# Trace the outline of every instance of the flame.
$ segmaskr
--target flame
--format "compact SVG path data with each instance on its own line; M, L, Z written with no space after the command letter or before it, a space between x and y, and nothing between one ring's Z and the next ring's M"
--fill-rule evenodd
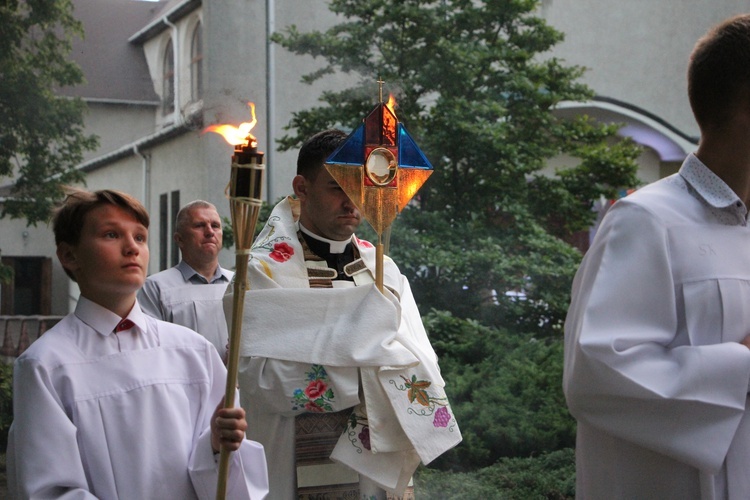
M257 123L255 112L255 105L252 101L247 103L251 110L252 121L242 123L237 127L227 124L211 125L204 129L202 133L211 132L219 134L231 145L249 145L253 147L257 146L256 138L250 132Z
M386 105L391 111L395 116L396 99L392 93L390 95L389 93L388 103L387 101Z

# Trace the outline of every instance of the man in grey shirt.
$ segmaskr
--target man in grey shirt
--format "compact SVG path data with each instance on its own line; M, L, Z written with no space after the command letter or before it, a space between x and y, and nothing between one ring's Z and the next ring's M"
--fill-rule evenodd
M177 216L174 239L181 252L182 259L176 266L150 276L138 293L138 300L144 312L156 318L185 326L198 332L214 344L222 359L226 359L228 332L222 304L222 298L234 273L221 267L218 261L218 254L222 247L222 225L220 217L214 205L202 200L196 200L182 207Z

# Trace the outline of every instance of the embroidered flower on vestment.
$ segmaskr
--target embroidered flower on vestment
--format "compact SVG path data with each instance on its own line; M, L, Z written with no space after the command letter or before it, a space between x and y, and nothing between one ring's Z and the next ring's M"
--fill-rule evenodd
M355 239L358 245L365 248L373 248L373 244L368 241L359 239L359 238L355 236Z
M324 395L327 389L327 384L322 380L318 379L310 382L307 388L304 390L305 394L309 399L314 400Z
M325 409L314 402L308 402L306 403L305 403L304 407L307 411L317 413L321 413L325 412Z
M282 263L290 259L294 254L294 249L288 244L284 242L275 243L272 250L269 255L272 259L278 262Z
M433 393L427 392L432 384L429 380L418 380L415 374L410 379L402 375L403 384L393 379L389 380L390 384L400 391L406 391L408 400L412 404L406 409L407 413L420 417L426 417L433 416L433 427L448 427L452 433L455 422L449 409L449 405L447 397L439 391L437 396Z
M312 412L334 412L332 404L335 400L334 392L330 387L326 370L322 365L311 365L310 371L305 372L305 377L308 382L307 386L303 389L297 388L293 391L292 410L296 410L303 409Z

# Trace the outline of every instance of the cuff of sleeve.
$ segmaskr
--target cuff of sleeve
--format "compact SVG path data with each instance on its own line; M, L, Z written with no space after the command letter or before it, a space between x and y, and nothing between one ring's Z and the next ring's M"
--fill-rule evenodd
M191 465L191 469L196 471L209 470L214 470L218 465L220 453L214 453L211 444L211 431L209 426L199 437L194 451Z

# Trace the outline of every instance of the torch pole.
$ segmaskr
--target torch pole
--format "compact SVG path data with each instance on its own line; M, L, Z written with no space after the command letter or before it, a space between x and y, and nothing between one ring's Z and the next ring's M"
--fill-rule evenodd
M378 242L376 246L376 285L379 291L382 293L384 292L384 274L383 270L384 262L384 246L382 242L381 234L378 234Z
M236 263L233 293L233 304L227 365L227 376L224 408L233 408L237 383L245 296L248 286L248 261L253 238L262 202L262 186L265 167L262 163L264 153L259 153L254 147L244 146L237 146L232 161L232 174L228 189L235 242ZM222 446L220 452L219 471L216 500L224 500L226 496L229 467L230 451Z
M236 257L236 265L235 276L245 277L241 279L235 278L233 301L232 326L229 345L227 368L227 377L224 408L234 407L235 391L237 384L242 320L244 308L244 298L247 287L246 279L248 266L248 255L238 255ZM230 451L222 445L220 452L219 471L219 478L217 486L217 500L225 500L226 492L229 468Z

